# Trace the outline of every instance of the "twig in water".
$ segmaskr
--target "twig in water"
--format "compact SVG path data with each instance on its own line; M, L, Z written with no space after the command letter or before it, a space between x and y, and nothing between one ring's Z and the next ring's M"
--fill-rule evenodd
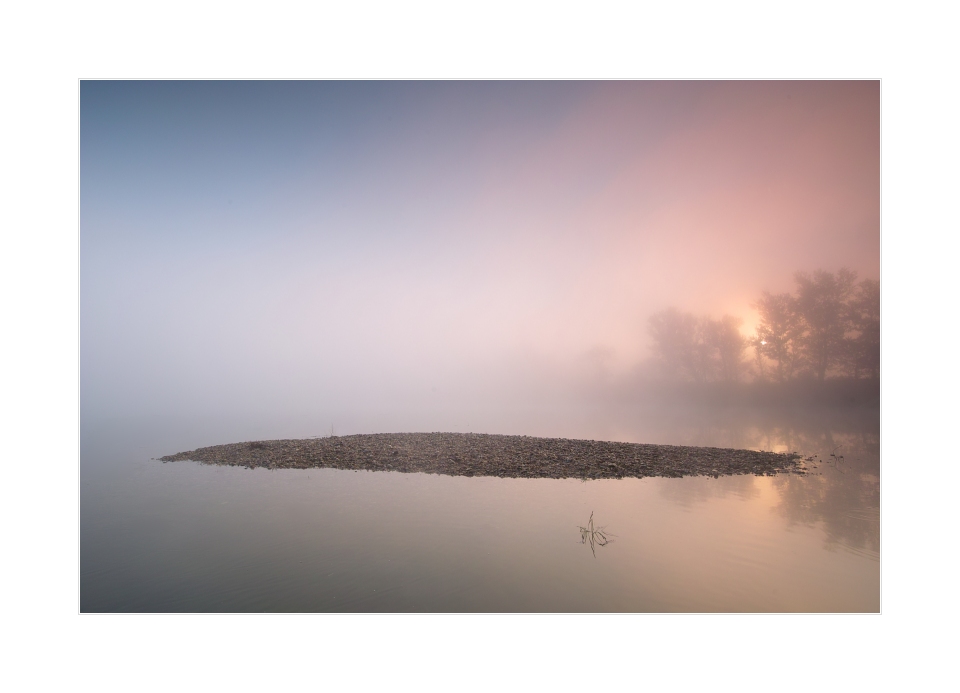
M605 546L613 541L610 537L616 536L606 531L605 527L594 527L593 512L592 510L587 526L580 526L581 536L581 544L589 543L592 552L595 558L595 545Z

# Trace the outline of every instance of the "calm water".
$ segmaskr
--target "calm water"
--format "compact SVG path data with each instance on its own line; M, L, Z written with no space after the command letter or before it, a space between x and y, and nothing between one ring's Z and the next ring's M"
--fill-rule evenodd
M527 434L797 451L824 459L815 476L741 477L582 481L450 477L435 475L327 470L252 470L155 461L150 458L206 444L311 433L240 425L183 426L127 421L84 426L81 439L81 611L348 611L563 612L754 611L876 612L880 609L879 411L703 411L593 413L551 429L531 421ZM580 532L592 512L614 541L593 551Z

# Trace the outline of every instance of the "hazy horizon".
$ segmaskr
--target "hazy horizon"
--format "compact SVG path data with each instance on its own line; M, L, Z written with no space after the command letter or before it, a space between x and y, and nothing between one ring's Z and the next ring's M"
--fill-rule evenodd
M667 306L718 318L727 313L744 318L741 334L752 334L758 315L751 305L763 291L793 291L795 271L852 269L862 278L880 279L880 87L876 82L85 82L81 84L80 338L81 416L89 420L119 415L302 418L435 430L453 422L498 420L535 402L548 405L582 381L625 378L650 354L649 317Z

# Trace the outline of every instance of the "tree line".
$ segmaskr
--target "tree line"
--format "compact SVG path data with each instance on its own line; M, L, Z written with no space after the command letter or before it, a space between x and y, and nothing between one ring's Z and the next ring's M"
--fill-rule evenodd
M819 270L812 273L795 272L795 293L772 294L765 291L753 304L761 319L752 337L741 335L742 318L726 315L717 320L669 308L652 316L648 322L655 356L667 378L699 382L735 382L751 376L754 380L782 383L801 378L811 378L822 382L829 377L880 378L880 281L865 279L858 282L856 273L845 268L835 273Z

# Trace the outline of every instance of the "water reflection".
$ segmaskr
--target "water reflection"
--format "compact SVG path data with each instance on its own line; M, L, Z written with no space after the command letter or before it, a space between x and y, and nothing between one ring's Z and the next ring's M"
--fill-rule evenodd
M807 476L790 478L785 474L773 479L780 496L777 512L793 524L822 525L827 548L843 547L879 560L880 540L880 448L879 431L847 430L826 427L818 431L791 430L787 433L793 446L807 456L815 458Z
M773 482L781 498L776 511L791 524L821 525L825 534L825 543L828 548L842 547L878 560L880 547L880 479L877 467L867 456L854 461L836 462L805 477L778 476Z
M594 558L596 557L595 546L605 546L613 542L611 537L615 536L606 531L605 527L594 527L593 512L591 512L587 525L579 527L581 534L581 544L589 544Z
M751 475L737 475L728 477L723 477L715 481L707 477L688 477L689 483L664 485L660 490L660 496L685 509L689 509L708 500L725 498L731 496L746 501L757 499L761 493L757 483L758 477Z
M808 475L780 474L770 480L777 497L772 509L791 525L818 526L823 528L825 548L832 550L840 547L879 561L880 537L880 444L879 413L876 409L854 410L819 409L796 412L740 412L714 415L713 424L692 420L683 437L697 440L698 444L729 445L755 449L798 452L807 459ZM750 476L732 478L721 484L694 483L664 486L660 491L663 496L685 507L732 495L743 500L758 499L764 479ZM730 426L715 426L718 418L730 422Z
M642 442L785 449L814 457L806 476L787 475L590 480L514 479L332 470L251 470L182 463L165 465L149 459L167 450L193 448L224 441L276 437L275 430L203 430L193 434L160 430L154 421L140 430L124 426L85 431L81 444L81 611L562 611L854 611L879 611L879 550L880 436L878 412L689 411L668 422L669 412L620 410L565 428L530 429L531 434ZM596 561L596 549L613 541L607 526L617 530L616 547ZM572 527L580 528L581 542L572 541ZM521 526L527 541L513 542ZM597 526L596 509L606 525Z

